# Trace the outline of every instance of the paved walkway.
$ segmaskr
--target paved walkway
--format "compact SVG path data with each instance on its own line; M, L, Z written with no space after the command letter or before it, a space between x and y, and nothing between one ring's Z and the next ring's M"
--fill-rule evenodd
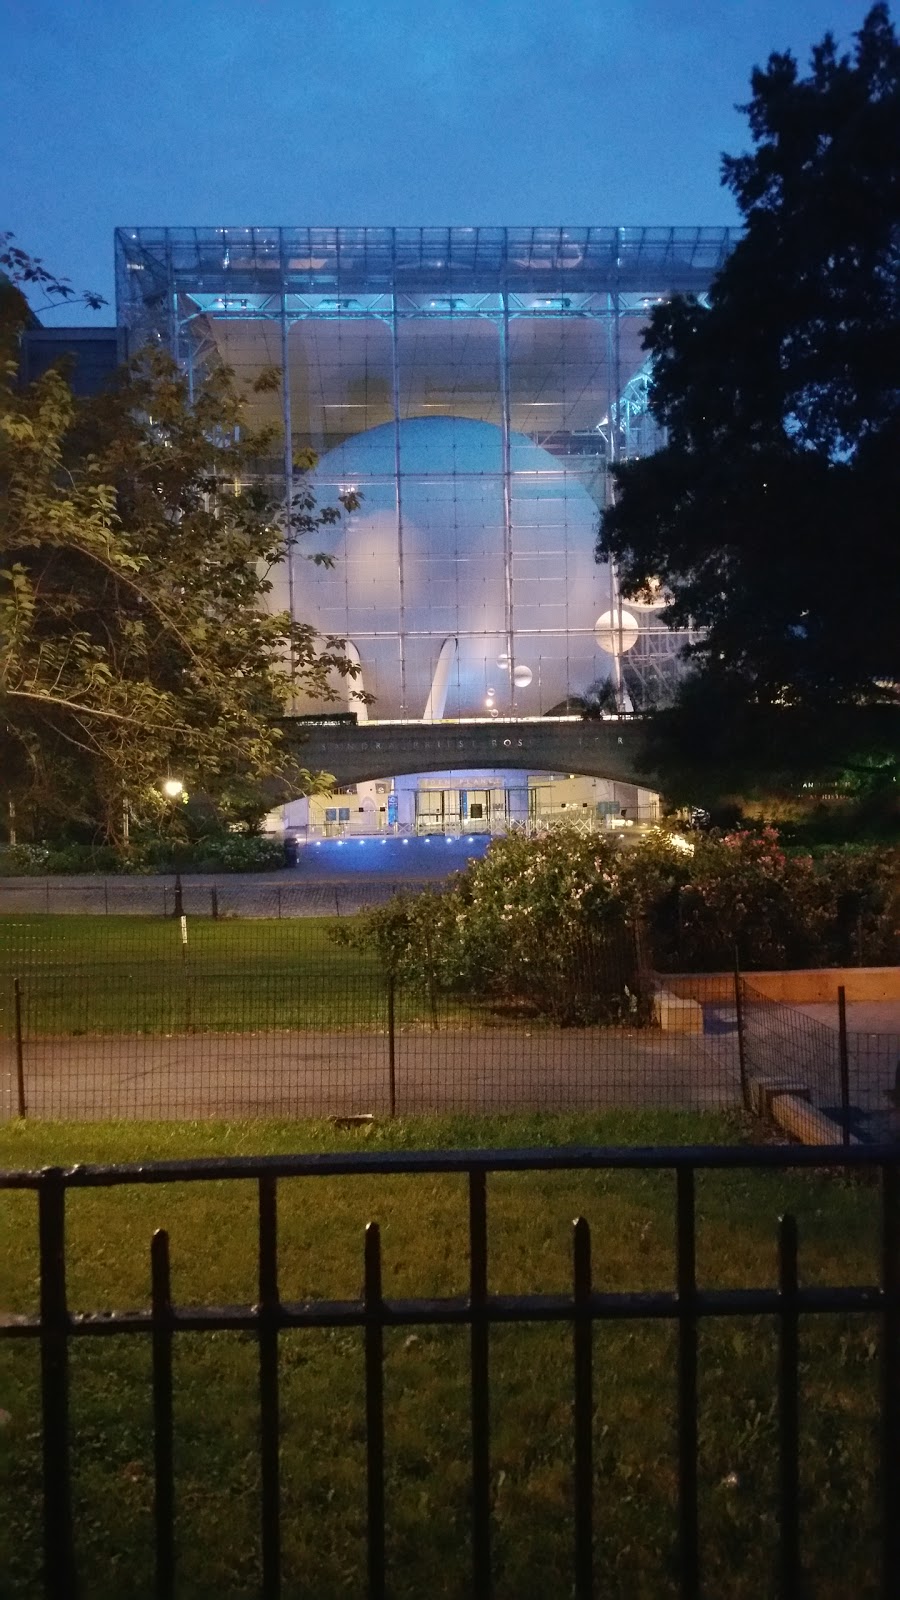
M747 1031L747 1057L751 1070L777 1077L788 1076L807 1086L816 1104L839 1117L841 1102L841 1071L837 1004L825 1003L761 1003L745 1005L744 1018ZM886 1137L888 1126L896 1132L890 1113L889 1093L895 1086L900 1053L900 1001L851 1002L847 1004L849 1097L853 1116L860 1119L858 1132L868 1126L871 1136Z
M900 1036L900 999L862 1002L848 1002L846 1009L848 1033ZM811 1003L794 1005L793 1009L838 1032L838 1004Z
M147 1118L162 1119L317 1116L389 1110L390 1065L387 1035L355 1032L299 1033L225 1034L44 1039L25 1043L23 1064L28 1115L56 1119ZM611 1106L698 1109L737 1105L741 1098L734 1036L665 1035L656 1030L568 1029L536 1032L502 1029L413 1031L397 1035L394 1068L397 1112L587 1110ZM0 1115L14 1115L16 1087L14 1049L6 1040L0 1072Z

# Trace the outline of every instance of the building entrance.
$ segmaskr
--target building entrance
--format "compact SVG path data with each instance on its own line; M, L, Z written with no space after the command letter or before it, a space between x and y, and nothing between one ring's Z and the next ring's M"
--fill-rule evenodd
M499 814L505 821L507 814L505 799L508 791L483 788L422 788L414 790L415 829L416 833L445 832L491 833L492 820L499 806Z

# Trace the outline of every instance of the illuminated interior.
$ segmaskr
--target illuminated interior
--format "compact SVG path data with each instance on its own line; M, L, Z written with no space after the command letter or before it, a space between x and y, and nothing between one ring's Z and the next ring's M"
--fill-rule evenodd
M655 608L631 608L636 634L609 624L622 613L613 572L593 556L600 513L610 500L610 463L656 449L660 438L648 409L649 372L641 337L650 306L679 290L703 295L732 243L727 229L601 228L120 229L117 233L118 307L132 349L149 340L171 347L193 384L216 363L227 362L248 391L264 369L277 369L276 387L252 397L253 422L272 424L281 440L276 457L260 465L288 499L296 486L295 457L310 448L319 456L314 488L323 505L348 488L360 495L360 507L318 541L336 560L330 572L298 559L280 573L274 600L324 633L345 637L374 703L366 712L342 689L347 709L378 720L545 716L573 709L593 687L608 685L620 710L639 709L667 692L682 641L661 625Z

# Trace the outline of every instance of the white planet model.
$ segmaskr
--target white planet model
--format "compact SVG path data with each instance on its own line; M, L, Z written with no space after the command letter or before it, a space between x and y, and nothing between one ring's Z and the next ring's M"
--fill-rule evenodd
M508 500L501 429L486 422L440 415L383 425L352 437L321 458L311 482L320 506L337 504L339 494L352 487L360 497L359 508L316 534L314 546L333 558L334 567L323 569L294 554L295 613L323 634L348 638L359 653L363 688L376 696L370 718L472 717L545 714L611 671L610 650L619 647L595 619L611 598L609 567L594 560L599 511L588 490L567 464L520 433L509 436ZM277 575L273 603L287 603L287 574Z

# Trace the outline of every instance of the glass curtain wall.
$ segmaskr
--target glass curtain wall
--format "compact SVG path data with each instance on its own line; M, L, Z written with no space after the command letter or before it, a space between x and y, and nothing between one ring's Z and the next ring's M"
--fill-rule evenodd
M614 574L593 559L598 519L610 493L609 462L654 448L658 441L647 407L648 375L640 337L651 303L680 289L702 294L731 244L727 229L328 229L118 230L117 239L119 314L134 348L146 340L166 343L195 384L215 363L227 363L251 396L251 418L278 430L278 453L260 465L287 498L298 483L303 452L315 452L314 488L322 505L353 489L360 507L318 539L335 564L322 569L298 557L279 574L274 600L324 633L347 638L358 653L364 688L376 696L370 717L423 719L544 715L573 708L591 684L610 679L623 694L622 652L597 622L617 605ZM649 648L655 618L639 617L640 640L630 668L666 652ZM280 370L281 390L252 395L253 381L266 367Z

